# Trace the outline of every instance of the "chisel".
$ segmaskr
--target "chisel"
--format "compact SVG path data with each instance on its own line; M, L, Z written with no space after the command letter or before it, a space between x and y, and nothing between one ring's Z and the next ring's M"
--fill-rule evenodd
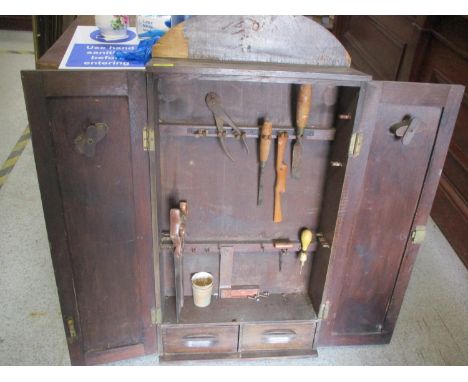
M286 191L286 186L287 166L284 162L285 151L288 140L288 136L287 132L282 132L278 134L276 166L276 178L275 189L274 212L274 222L277 223L282 221L281 194Z
M300 86L297 102L296 117L296 123L297 131L296 135L297 137L294 146L292 154L292 177L298 179L300 178L302 162L302 144L304 129L306 127L309 116L311 103L312 90L312 86L309 84L304 84Z
M270 147L271 141L272 127L272 123L265 119L265 120L261 129L259 156L260 161L259 174L258 187L257 204L258 206L262 205L263 199L263 175L265 166L269 156Z

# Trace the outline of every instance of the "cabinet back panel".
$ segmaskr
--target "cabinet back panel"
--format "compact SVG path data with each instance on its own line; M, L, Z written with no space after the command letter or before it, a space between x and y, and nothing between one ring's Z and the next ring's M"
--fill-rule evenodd
M69 97L49 99L48 104L53 139L57 156L57 164L70 251L73 265L77 300L83 337L84 351L112 348L141 342L142 329L136 275L135 240L135 225L130 142L128 101L126 97ZM74 140L85 128L95 122L105 122L109 127L107 134L97 145L95 157L88 158L75 152Z

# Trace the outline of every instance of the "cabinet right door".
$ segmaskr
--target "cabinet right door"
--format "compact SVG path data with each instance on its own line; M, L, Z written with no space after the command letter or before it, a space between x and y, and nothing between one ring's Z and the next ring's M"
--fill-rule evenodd
M340 236L339 243L333 243L323 297L323 301L328 301L328 313L320 325L318 346L336 345L386 343L390 340L409 280L414 261L424 234L424 230L434 198L463 93L463 86L388 82L370 82L366 89L365 101L359 125L373 124L373 134L362 139L372 139L358 204L347 212L346 230L348 234Z

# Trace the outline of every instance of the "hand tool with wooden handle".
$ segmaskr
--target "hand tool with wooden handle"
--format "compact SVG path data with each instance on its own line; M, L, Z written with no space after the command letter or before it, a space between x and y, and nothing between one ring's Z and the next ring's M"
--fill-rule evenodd
M265 166L269 156L270 147L271 141L272 127L272 123L267 120L265 120L261 129L260 143L259 154L260 163L259 174L258 187L257 204L258 206L262 205L263 199L263 175Z
M176 316L177 322L179 322L181 311L184 304L184 297L183 290L184 292L183 279L183 262L182 255L183 251L185 234L187 212L188 214L187 202L181 201L179 204L179 209L175 208L170 209L170 235L174 248L174 272L176 296Z
M274 222L277 223L282 221L281 194L286 191L287 166L284 162L284 159L286 147L288 140L288 132L282 132L278 134L277 143L276 174L275 194L274 207Z
M301 233L301 238L300 236L301 244L301 250L299 254L299 258L301 265L300 270L300 274L301 274L303 266L307 260L307 250L313 239L313 235L312 231L308 229L304 229Z
M309 84L304 84L300 86L297 102L296 117L296 123L297 129L296 135L297 137L294 146L292 154L292 177L298 179L300 178L302 162L302 142L303 138L304 130L307 124L309 116L311 104L312 90L312 86Z

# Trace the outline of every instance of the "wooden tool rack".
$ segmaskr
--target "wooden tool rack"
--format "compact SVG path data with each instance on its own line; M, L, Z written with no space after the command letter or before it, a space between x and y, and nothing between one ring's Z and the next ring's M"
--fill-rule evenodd
M369 76L349 68L270 63L220 62L203 60L154 58L144 71L31 71L22 73L40 188L69 350L73 364L95 364L157 352L161 361L315 356L318 346L389 343L427 221L462 96L462 86L371 81ZM283 201L283 222L273 223L273 203L275 144L265 169L263 206L257 207L258 146L260 125L267 115L273 126L273 143L278 132L288 131L289 137L285 161L290 166L291 143L295 140L295 97L299 84L312 84L313 92L310 115L303 143L302 172L300 180L288 178ZM219 95L228 114L246 133L249 155L229 133L225 139L235 161L228 159L219 146L212 115L205 103L205 95L213 90ZM170 211L183 200L188 206L180 272L184 293L176 297L174 247L170 235ZM190 276L201 270L214 275L213 299L208 308L196 308L193 303ZM302 273L298 259L300 231L309 227L316 235ZM266 299L221 298L240 288L252 286L270 294ZM281 255L275 243L284 239L293 247ZM76 151L79 140L86 139L88 156ZM96 141L96 131L106 132ZM282 256L282 271L277 267Z

